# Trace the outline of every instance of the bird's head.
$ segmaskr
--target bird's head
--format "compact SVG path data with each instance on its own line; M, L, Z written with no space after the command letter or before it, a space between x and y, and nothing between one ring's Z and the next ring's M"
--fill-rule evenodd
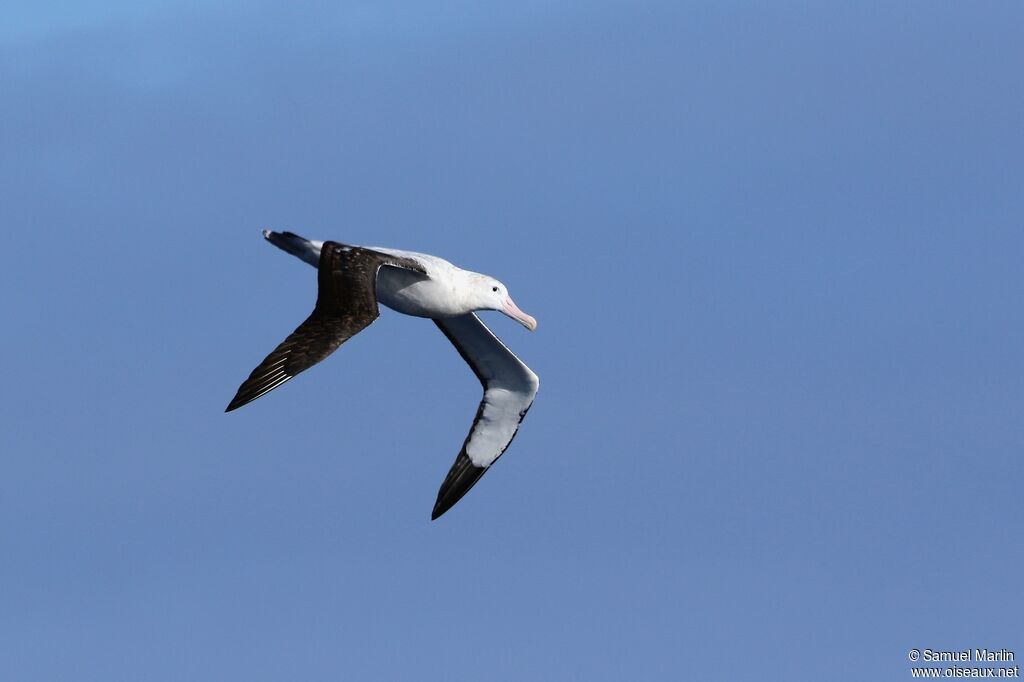
M537 326L536 319L522 311L512 300L505 285L494 278L484 275L477 275L473 286L476 302L476 310L494 310L502 312L511 318L521 323L531 331L535 331Z

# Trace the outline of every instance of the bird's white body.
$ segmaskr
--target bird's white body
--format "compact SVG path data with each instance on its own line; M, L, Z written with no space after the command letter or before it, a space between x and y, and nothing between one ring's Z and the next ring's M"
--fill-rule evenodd
M373 250L393 256L414 260L424 267L426 275L401 268L383 266L377 274L377 298L380 303L398 312L408 315L437 319L442 319L466 314L477 309L464 293L471 290L464 283L475 277L483 277L477 273L463 270L441 258L427 254L377 247L368 247Z

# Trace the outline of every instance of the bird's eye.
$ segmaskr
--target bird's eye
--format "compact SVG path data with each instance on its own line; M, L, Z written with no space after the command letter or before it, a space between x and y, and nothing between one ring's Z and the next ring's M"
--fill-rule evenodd
M499 287L495 286L491 288L493 292L497 292Z

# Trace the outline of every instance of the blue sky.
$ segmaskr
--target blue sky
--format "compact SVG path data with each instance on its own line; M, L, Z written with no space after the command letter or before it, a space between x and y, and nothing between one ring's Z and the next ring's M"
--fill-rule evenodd
M1021 654L1024 335L1020 257L1024 249L1024 91L1020 86L1022 7L1017 3L558 3L328 3L10 2L0 12L0 210L7 388L0 395L3 474L0 478L0 678L16 680L545 679L907 679L909 648L1009 648ZM484 319L542 378L541 392L512 448L472 492L439 522L428 521L437 488L464 438L480 395L476 380L432 324L389 313L317 369L234 414L222 410L250 369L312 309L316 273L261 240L263 226L320 238L425 251L501 278L540 327L534 335L494 312Z

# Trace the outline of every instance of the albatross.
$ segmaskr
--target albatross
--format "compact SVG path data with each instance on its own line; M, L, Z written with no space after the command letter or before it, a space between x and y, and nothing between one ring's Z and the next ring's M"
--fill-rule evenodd
M378 302L402 314L432 319L480 380L484 392L470 431L441 486L431 515L435 520L456 504L508 448L539 389L539 377L501 342L474 312L482 310L498 310L534 332L538 322L517 307L504 284L493 277L459 268L438 256L378 247L360 247L332 241L307 240L291 232L262 231L266 241L318 268L318 297L313 312L250 373L226 408L227 413L258 399L329 356L347 340L370 325L379 315Z

